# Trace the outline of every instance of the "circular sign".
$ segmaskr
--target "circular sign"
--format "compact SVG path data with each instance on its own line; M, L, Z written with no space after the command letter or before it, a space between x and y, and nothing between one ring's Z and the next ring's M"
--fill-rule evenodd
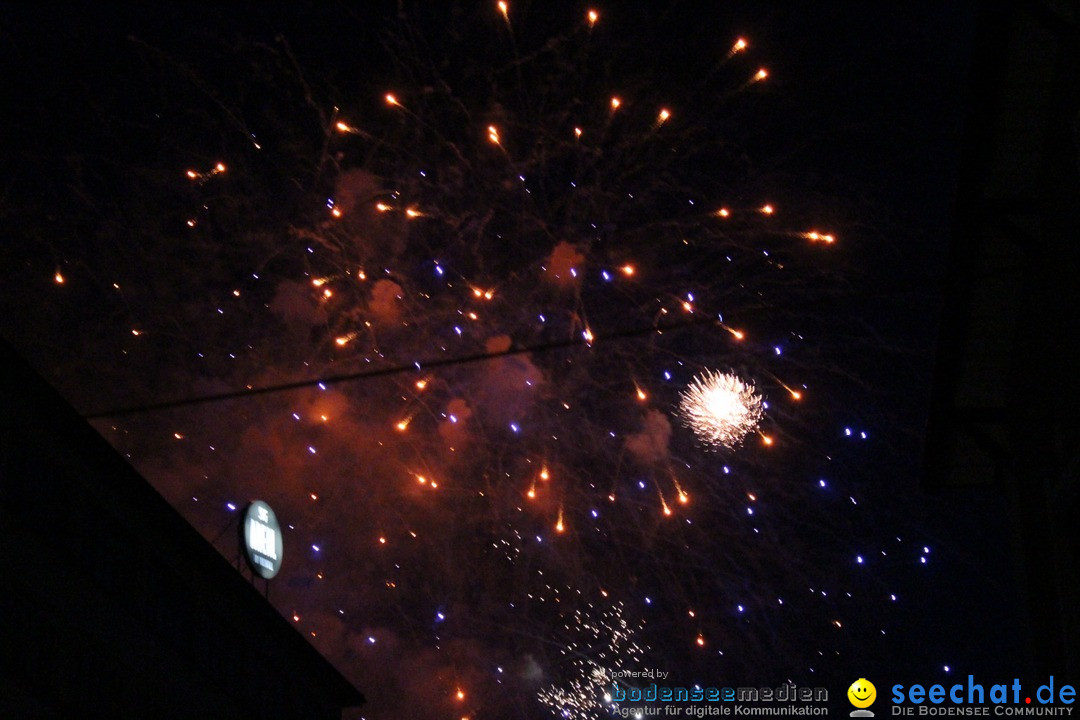
M260 500L254 500L247 505L243 512L240 529L241 543L245 557L253 572L266 579L271 579L276 576L281 566L283 551L283 536L275 515L269 505Z

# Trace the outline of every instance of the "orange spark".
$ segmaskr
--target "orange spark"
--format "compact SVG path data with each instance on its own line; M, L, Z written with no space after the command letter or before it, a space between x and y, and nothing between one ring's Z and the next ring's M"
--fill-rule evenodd
M742 331L734 329L722 323L718 323L720 327L728 332L737 340L742 340L745 338L745 334Z
M822 234L815 231L811 231L803 234L802 236L814 242L822 242L829 244L835 242L835 237L830 234Z
M689 496L684 490L681 486L676 478L672 475L672 480L675 487L677 491L679 496L679 500L680 504L688 504L689 500Z

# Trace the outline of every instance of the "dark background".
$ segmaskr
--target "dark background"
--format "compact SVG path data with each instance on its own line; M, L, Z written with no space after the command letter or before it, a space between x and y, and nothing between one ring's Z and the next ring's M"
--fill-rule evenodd
M606 32L620 33L642 50L616 58L627 70L656 64L677 75L684 59L726 38L746 35L770 72L768 90L755 100L767 121L741 126L740 139L755 177L802 190L801 202L827 199L842 231L842 261L851 291L820 310L837 342L830 361L849 367L865 390L857 416L882 441L851 462L859 474L873 479L874 502L903 506L913 528L932 546L929 567L893 570L906 595L887 639L849 655L851 680L863 675L877 683L879 693L894 682L929 684L972 673L987 683L1029 673L1025 612L1014 571L1008 507L1004 496L990 486L925 494L920 488L922 457L946 255L950 241L977 13L971 3L827 3L770 9L755 3L728 3L701 13L690 3L636 3L601 9ZM144 103L175 78L130 77L132 44L182 56L204 45L216 53L238 40L269 43L282 33L317 95L333 99L382 86L371 79L393 71L380 51L390 6L249 7L159 7L120 11L86 6L63 12L5 6L2 11L3 180L0 213L4 226L3 274L8 278L58 262L41 250L79 239L49 240L49 219L24 212L63 214L67 188L65 173L93 170L94 163L137 164L147 157L184 164L192 142L229 149L212 128L171 128ZM104 386L71 397L71 351L62 338L79 336L77 314L22 313L27 296L4 293L2 330L83 411L122 404ZM522 44L546 36L579 10L569 3L524 3L514 9ZM423 29L442 26L442 10L415 9L412 17ZM291 192L286 184L272 189L286 214ZM684 87L691 88L698 68L686 65ZM162 141L161 128L187 135ZM237 68L220 65L222 84ZM37 330L46 315L54 322L45 334ZM130 188L116 187L118 206ZM95 314L92 301L76 311Z

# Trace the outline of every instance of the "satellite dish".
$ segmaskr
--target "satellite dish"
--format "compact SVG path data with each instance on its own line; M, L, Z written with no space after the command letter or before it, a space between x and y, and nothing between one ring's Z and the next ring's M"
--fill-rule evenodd
M275 514L268 504L260 500L254 500L245 507L240 526L240 541L244 556L251 570L262 578L269 580L276 576L280 570L283 553L283 536Z

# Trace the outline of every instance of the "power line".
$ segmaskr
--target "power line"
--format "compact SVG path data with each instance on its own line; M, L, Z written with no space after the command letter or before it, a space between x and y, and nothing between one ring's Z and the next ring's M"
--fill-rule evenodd
M259 387L252 387L221 393L143 404L91 413L83 417L88 420L115 418L156 411L234 399L277 393L318 386L325 386L413 371L458 365L530 353L544 352L582 345L592 345L602 342L613 341L700 325L718 323L712 317L703 317L662 326L639 327L613 333L594 336L591 342L575 336L567 339L491 353L486 352L401 365Z

